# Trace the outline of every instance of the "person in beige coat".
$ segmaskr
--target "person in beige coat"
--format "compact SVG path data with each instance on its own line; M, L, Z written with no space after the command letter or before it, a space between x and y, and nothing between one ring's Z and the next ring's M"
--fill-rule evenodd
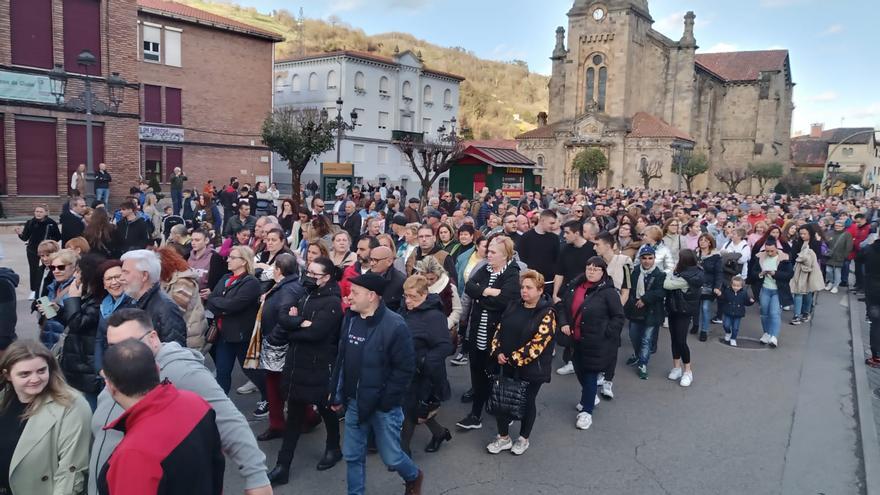
M6 472L0 476L0 492L27 495L73 495L85 492L91 436L90 429L91 409L80 393L67 385L54 356L44 345L32 340L21 340L10 345L0 360L0 468Z
M208 325L202 300L199 294L199 275L189 267L185 259L173 247L165 246L157 250L161 260L162 269L160 277L162 290L171 297L180 308L183 313L183 318L186 323L187 328L186 347L202 351L205 346L205 337Z
M812 310L814 293L823 290L825 286L821 267L819 263L817 254L821 248L820 242L810 225L803 225L798 230L797 237L792 246L792 252L796 253L794 263L794 274L790 282L790 286L794 299L794 316L790 323L794 326L810 322Z

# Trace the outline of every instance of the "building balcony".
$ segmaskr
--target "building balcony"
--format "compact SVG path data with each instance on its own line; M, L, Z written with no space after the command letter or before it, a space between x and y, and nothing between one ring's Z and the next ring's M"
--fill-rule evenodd
M422 144L424 141L424 133L413 132L409 131L397 130L391 130L391 141L411 141L417 144Z

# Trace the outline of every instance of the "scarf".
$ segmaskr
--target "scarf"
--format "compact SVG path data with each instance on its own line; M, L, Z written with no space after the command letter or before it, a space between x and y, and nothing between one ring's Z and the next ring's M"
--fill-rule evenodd
M584 282L576 287L573 296L571 310L574 317L574 325L572 328L571 326L573 339L576 341L581 341L581 329L582 313L581 308L586 298L587 293L596 283L584 279Z
M645 292L645 282L646 278L652 274L656 268L656 263L650 270L646 270L642 267L640 267L640 274L637 281L636 288L636 299L640 299L644 296Z

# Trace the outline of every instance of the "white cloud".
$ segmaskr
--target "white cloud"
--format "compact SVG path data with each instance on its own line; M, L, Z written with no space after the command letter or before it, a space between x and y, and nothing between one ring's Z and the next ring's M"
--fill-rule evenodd
M653 25L654 29L668 36L672 37L671 35L676 34L676 38L680 36L684 28L684 19L685 12L676 12L655 21Z
M808 101L817 102L828 102L836 100L840 97L835 91L826 91L821 93L811 96L807 98Z
M726 52L731 52L739 50L739 46L735 44L721 42L707 48L698 50L701 52L709 53Z
M832 24L821 33L823 36L827 36L841 33L844 29L842 25L840 24Z

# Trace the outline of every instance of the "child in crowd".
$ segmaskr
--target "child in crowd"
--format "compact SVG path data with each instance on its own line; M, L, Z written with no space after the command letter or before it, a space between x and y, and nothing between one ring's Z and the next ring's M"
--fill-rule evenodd
M738 346L736 340L739 331L740 323L745 314L745 308L755 303L754 299L750 297L747 291L743 290L744 286L744 279L740 276L736 276L732 278L730 286L725 286L722 290L721 298L723 321L723 326L725 334L724 340L734 347Z

